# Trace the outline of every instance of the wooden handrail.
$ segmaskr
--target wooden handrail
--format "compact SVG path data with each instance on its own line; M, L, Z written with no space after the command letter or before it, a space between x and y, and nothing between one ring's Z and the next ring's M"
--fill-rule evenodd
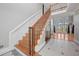
M32 33L30 34L29 35L30 40L29 38L30 41L29 44L30 42L30 55L33 55L31 56L35 55L35 51L34 53L35 49L36 44L37 46L37 42L40 38L40 34L41 35L45 25L49 17L51 12L51 8L49 8L43 16L41 16L39 20L31 27L30 27L29 31L30 29L29 33ZM32 34L32 36L30 35ZM31 40L32 40L32 41L31 42Z

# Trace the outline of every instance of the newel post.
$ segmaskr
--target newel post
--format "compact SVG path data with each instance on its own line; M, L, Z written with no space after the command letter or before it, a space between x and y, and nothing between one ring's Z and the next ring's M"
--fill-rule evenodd
M36 55L35 54L35 45L34 32L34 28L33 27L29 27L29 54L32 56Z

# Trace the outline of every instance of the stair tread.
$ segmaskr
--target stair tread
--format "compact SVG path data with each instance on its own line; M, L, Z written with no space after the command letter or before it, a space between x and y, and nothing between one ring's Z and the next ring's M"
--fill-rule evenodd
M16 49L17 48L22 52L28 56L30 56L29 51L30 50L26 48L19 45L16 45ZM37 52L35 52L35 56L42 56Z
M28 42L20 41L19 44L24 47L29 48L29 43Z
M20 46L19 44L15 46L17 47L15 48L17 48L25 54L29 56L29 49L25 48L26 47Z

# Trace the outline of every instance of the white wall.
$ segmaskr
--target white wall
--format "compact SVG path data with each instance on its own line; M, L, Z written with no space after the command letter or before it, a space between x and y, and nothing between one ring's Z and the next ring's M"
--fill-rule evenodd
M39 19L42 15L42 10L41 9L35 13L27 19L21 24L11 31L9 33L9 45L10 47L14 46L19 43L19 40L22 40L23 36L27 35L25 34L29 32L29 27L32 27ZM30 21L29 22L29 20L30 20Z
M41 4L32 4L34 3L28 4L23 4L25 3L21 4L17 4L11 3L13 4L9 3L11 4L3 3L1 4L0 5L0 45L4 45L6 48L8 46L9 40L9 31L10 31L16 27L16 26L20 24L33 14L41 8Z
M74 32L75 36L75 37L79 44L79 13L75 15L74 14L74 18L73 22L74 20L75 30L75 34Z

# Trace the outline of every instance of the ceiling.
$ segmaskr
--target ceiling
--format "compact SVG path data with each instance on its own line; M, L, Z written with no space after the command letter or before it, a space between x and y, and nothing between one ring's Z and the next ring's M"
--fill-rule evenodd
M56 11L52 11L52 13L51 14L53 19L63 19L67 18L67 17L75 14L79 12L76 11L79 11L79 3L68 3L70 4L64 3L66 4L62 3L56 3L56 4L52 4L52 8L53 10L55 5L55 8L55 9L60 8L64 6L68 6L63 10L63 9ZM58 6L56 7L57 4Z

